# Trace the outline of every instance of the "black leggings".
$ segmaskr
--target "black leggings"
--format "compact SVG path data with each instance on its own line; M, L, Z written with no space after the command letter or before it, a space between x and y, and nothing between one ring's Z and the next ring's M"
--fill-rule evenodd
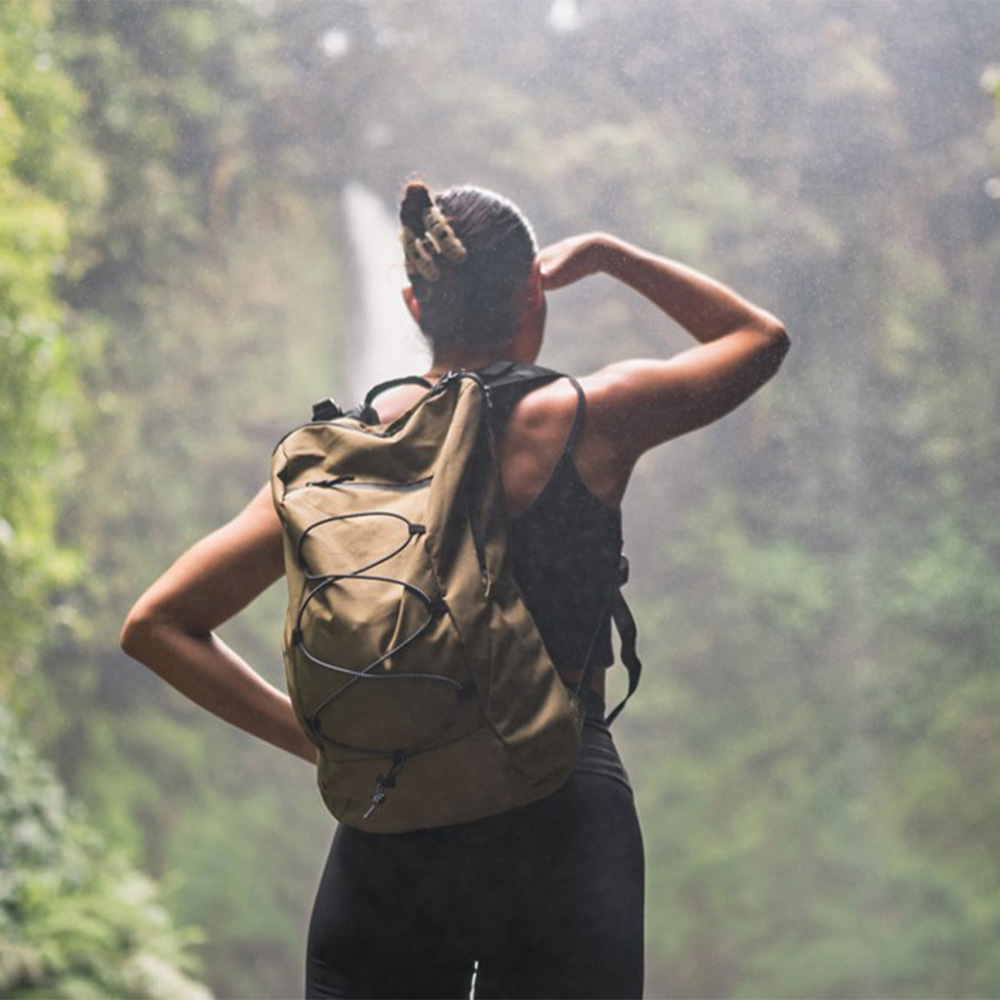
M548 798L506 813L469 823L401 834L371 834L341 825L337 829L311 914L306 965L307 998L468 998L475 968L475 998L630 998L642 995L644 858L641 836L628 780L603 718L603 702L593 699L577 767L568 783Z

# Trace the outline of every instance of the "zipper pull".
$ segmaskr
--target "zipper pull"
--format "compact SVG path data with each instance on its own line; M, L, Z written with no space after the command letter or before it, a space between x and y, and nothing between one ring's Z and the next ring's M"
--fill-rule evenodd
M393 752L393 762L389 770L386 774L378 776L370 804L363 815L362 820L368 820L380 806L385 802L388 789L396 786L396 775L405 763L406 753L400 749Z
M368 808L362 817L365 821L372 816L378 807L384 803L386 798L386 788L380 779L376 784L372 799Z

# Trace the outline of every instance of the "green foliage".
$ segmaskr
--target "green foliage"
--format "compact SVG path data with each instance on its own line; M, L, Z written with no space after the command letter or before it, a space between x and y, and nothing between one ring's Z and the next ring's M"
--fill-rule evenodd
M68 76L56 65L49 7L42 3L13 2L0 7L0 327L0 533L0 693L8 686L11 668L24 670L41 630L36 611L51 587L71 581L81 568L72 547L56 544L57 492L72 467L71 443L74 420L80 417L83 406L75 376L79 360L94 348L87 330L70 330L64 310L52 292L52 276L66 267L71 212L82 212L95 195L99 174L91 157L74 152L81 98Z
M147 1000L208 1000L212 994L191 977L199 971L189 948L202 937L192 929L178 930L171 922L153 882L113 852L76 803L68 802L52 771L32 751L8 711L0 707L0 994L15 1000L49 997L95 998L118 996Z
M251 87L268 81L258 59L269 43L249 7L198 4L60 5L55 26L62 54L86 100L83 127L100 156L105 179L102 208L81 221L73 247L79 266L60 286L71 314L106 326L102 352L79 367L79 382L96 404L87 422L78 422L79 474L60 500L60 532L78 547L88 575L57 590L61 626L50 630L40 668L21 678L10 695L73 793L84 799L114 843L145 869L177 886L166 903L174 914L215 929L227 905L236 913L258 912L270 931L235 924L203 943L215 989L228 995L288 995L299 990L300 948L316 862L268 867L254 880L234 880L227 891L219 883L220 862L205 860L206 886L191 879L177 831L218 827L235 816L233 777L275 791L261 816L229 840L211 839L213 847L231 857L260 857L272 849L273 832L293 816L308 843L328 840L329 821L317 799L309 772L263 747L229 733L122 656L116 639L130 603L183 547L236 513L266 481L269 452L282 432L306 412L308 400L329 394L333 352L330 315L335 299L337 261L331 213L307 205L279 150L255 147L258 110ZM282 684L273 599L234 630L246 634L268 679ZM288 377L297 377L302 394L287 392ZM285 888L291 870L297 891Z

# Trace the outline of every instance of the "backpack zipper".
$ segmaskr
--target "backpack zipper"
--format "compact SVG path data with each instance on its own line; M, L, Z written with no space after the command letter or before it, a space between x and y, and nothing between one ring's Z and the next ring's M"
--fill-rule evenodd
M372 481L357 481L351 476L339 476L331 479L314 481L307 481L303 486L294 488L288 492L310 487L319 488L332 488L343 485L347 485L351 488L374 488L401 491L406 491L424 488L432 482L433 476L428 477L409 483L384 483Z

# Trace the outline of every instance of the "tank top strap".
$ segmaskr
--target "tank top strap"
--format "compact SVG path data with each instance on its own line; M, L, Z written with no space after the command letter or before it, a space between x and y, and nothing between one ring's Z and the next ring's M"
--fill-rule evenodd
M571 426L565 442L561 459L571 456L579 430L586 413L586 396L578 380L572 376L566 375L577 393L577 406Z

